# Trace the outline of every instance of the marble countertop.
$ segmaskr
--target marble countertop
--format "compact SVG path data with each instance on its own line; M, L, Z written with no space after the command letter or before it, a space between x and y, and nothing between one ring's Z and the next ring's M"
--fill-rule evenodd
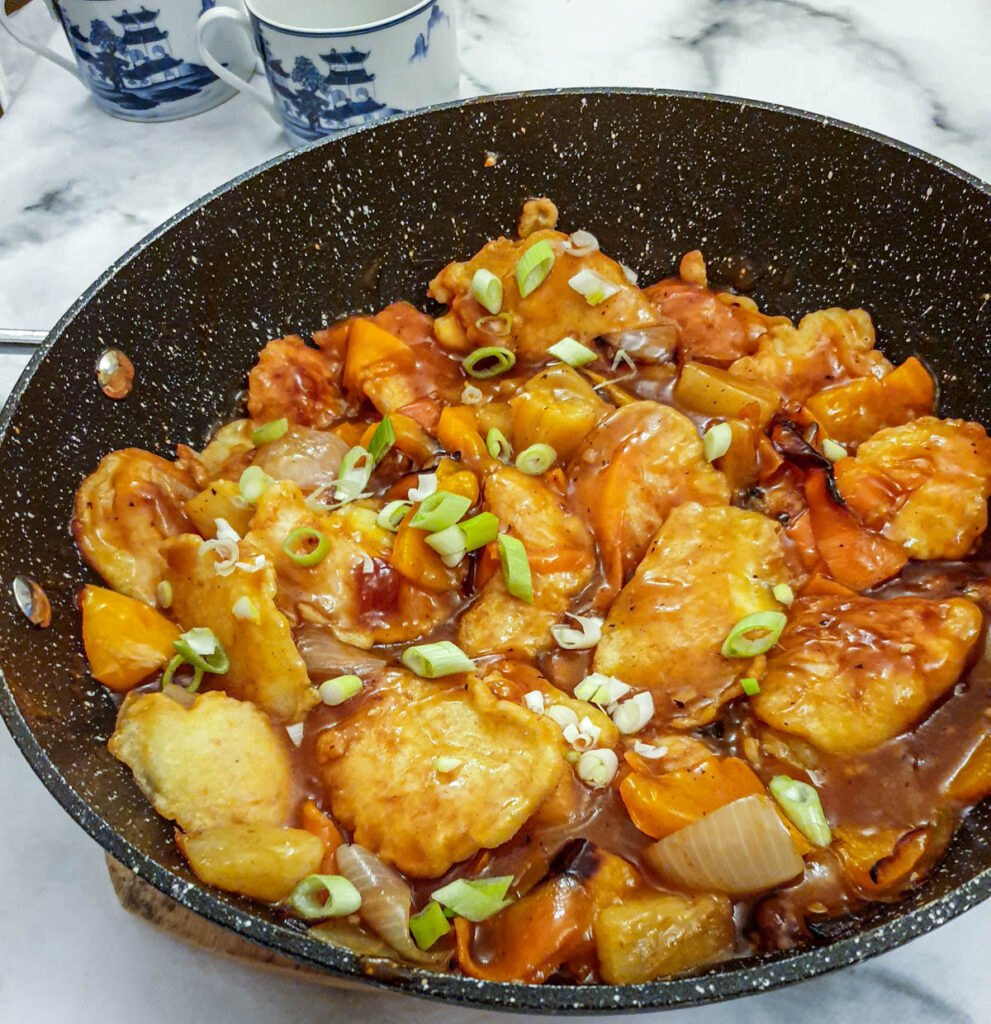
M991 179L991 8L982 0L948 0L940 5L888 0L857 4L821 0L589 0L460 0L463 95L555 86L618 85L708 90L793 105L858 123L931 151L986 179ZM392 1022L413 1013L429 1024L494 1020L488 1013L455 1010L374 993L337 992L255 971L188 949L118 910L99 849L59 808L23 762L6 732L0 729L0 803L6 825L0 867L7 891L0 910L0 1020L37 1024L199 1021L310 1022L342 1015L355 1022ZM16 89L9 112L0 120L0 328L48 329L103 268L167 217L201 194L287 147L265 114L242 97L190 120L147 126L114 120L100 113L64 72L22 55L8 84ZM786 1024L801 1019L963 1023L989 1020L985 943L991 924L991 902L909 945L865 964L800 986L715 1007L675 1012L663 1019L674 1024ZM8 394L27 356L0 352L0 395ZM54 36L54 26L33 16L38 34Z

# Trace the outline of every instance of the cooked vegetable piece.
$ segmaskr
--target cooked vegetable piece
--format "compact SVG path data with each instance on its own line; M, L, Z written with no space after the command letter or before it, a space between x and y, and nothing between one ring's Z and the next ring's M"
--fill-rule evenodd
M163 578L165 564L160 550L165 541L190 529L191 523L183 510L183 504L197 494L188 475L167 460L134 448L111 453L103 458L94 473L85 479L77 492L72 527L74 537L84 558L115 590L148 604L155 604L157 583Z
M320 429L326 428L345 412L346 404L340 390L339 370L320 350L307 346L299 336L292 335L269 342L261 354L249 376L248 410L253 421L264 423L285 417L293 424Z
M254 453L253 464L275 479L293 481L303 489L308 491L331 485L337 478L343 459L349 450L349 444L334 432L295 425L291 425L286 434Z
M379 678L369 699L335 728L321 733L317 741L317 758L334 816L353 832L355 841L412 877L439 877L454 863L508 840L553 789L567 769L560 731L553 722L507 701L497 700L485 685L471 678L466 691L463 682L423 681L401 670L389 670ZM452 756L461 760L453 785L433 768L437 756Z
M104 588L88 585L83 590L81 599L83 643L93 676L112 690L120 692L132 689L154 672L164 666L175 654L173 643L181 633L173 623L144 603Z
M566 460L573 454L596 423L609 410L607 406L584 377L570 366L553 365L530 379L509 403L512 414L512 429L515 451L519 452L535 444L548 444L562 460Z
M785 556L780 527L762 515L730 507L704 507L692 502L673 509L635 574L611 606L594 659L595 670L653 693L659 719L686 725L711 721L722 703L738 693L736 678L749 675L747 659L727 659L719 652L728 634L746 614L780 610L770 591L773 584L795 578Z
M842 460L836 464L837 488L852 510L867 527L902 546L908 556L918 559L947 559L964 557L987 526L987 503L991 490L991 442L980 424L924 416L910 423L880 431L859 447L856 457Z
M266 902L274 903L286 899L303 879L318 870L323 853L323 845L318 838L303 830L261 825L225 825L199 832L177 833L176 843L198 878L210 885Z
M689 362L683 366L674 389L674 396L678 403L690 410L711 418L734 419L746 415L756 420L761 429L766 426L780 407L781 397L779 393L757 381L742 380L721 369L700 363Z
M167 563L166 578L173 588L172 613L183 628L204 627L211 629L230 658L230 668L218 683L232 696L253 702L280 721L298 722L318 699L307 675L305 666L293 643L289 624L276 605L276 576L270 563L255 571L237 569L228 576L218 575L214 567L216 555L201 552L202 541L190 534L169 541L164 551ZM242 598L249 598L259 613L259 622L234 617L233 606Z
M216 537L216 520L223 519L242 537L249 529L254 510L241 501L238 483L230 480L216 480L208 485L204 490L183 504L183 510L190 520L198 533L209 539Z
M286 740L252 703L235 700L217 691L198 695L188 710L161 692L128 695L122 707L109 746L111 753L130 767L140 788L163 817L174 819L184 831L200 831L230 824L282 825L289 813L292 785Z
M843 827L836 830L836 851L850 881L869 899L888 897L918 880L926 863L932 861L930 829L923 827L911 829L874 827Z
M755 714L770 725L803 738L826 752L845 756L872 748L908 729L957 681L978 638L982 620L979 608L964 598L930 601L910 596L881 601L863 597L824 596L797 599L789 612L789 623L776 648L769 656L759 695L750 702Z

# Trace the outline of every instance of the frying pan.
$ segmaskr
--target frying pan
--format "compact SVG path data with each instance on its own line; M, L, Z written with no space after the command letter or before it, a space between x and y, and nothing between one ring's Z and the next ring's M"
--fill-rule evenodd
M74 490L105 452L132 444L168 456L180 441L200 445L216 424L236 414L247 371L268 338L315 329L347 311L370 311L401 297L425 304L429 276L453 257L464 259L489 238L512 231L524 197L546 194L558 202L565 230L591 229L606 251L637 269L645 283L671 272L682 252L701 247L715 279L741 286L769 311L792 316L834 304L871 310L883 351L895 361L919 354L938 375L944 415L991 419L991 302L991 188L927 154L848 125L781 107L692 93L603 90L515 94L449 105L356 131L271 162L210 194L152 234L106 272L59 322L18 383L0 419L0 581L25 572L44 586L54 610L50 629L32 629L9 596L0 602L0 711L24 755L59 803L114 857L185 907L267 947L333 974L450 1003L546 1013L624 1012L698 1004L764 990L833 970L899 945L973 906L991 893L991 806L980 806L966 818L943 864L900 904L873 906L829 926L814 948L735 959L687 977L628 987L528 986L492 983L372 963L318 942L265 908L199 885L175 850L170 825L155 815L127 772L105 749L114 721L114 701L87 673L74 598L92 574L80 564L68 528ZM136 364L135 389L116 403L103 396L93 375L98 356L109 346L121 347Z

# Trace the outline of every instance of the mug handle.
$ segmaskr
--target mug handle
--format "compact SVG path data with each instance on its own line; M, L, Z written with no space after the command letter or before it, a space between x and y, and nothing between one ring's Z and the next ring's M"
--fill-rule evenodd
M37 54L47 59L66 70L85 86L87 84L75 63L69 60L48 47L38 43L19 32L14 26L11 20L11 16L6 13L5 4L0 0L0 25L16 40Z
M251 39L251 21L244 12L228 7L216 7L201 14L196 25L196 38L199 51L204 62L215 75L249 97L265 109L281 129L282 123L272 100L222 64L211 54L206 45L204 37L206 28L214 22L222 20L234 21L248 37L254 52L254 45Z

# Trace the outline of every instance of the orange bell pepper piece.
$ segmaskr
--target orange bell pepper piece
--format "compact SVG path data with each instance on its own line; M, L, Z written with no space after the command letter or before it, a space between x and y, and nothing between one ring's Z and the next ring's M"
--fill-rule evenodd
M842 584L860 592L896 576L908 561L907 555L899 545L866 530L849 509L836 504L827 491L825 471L817 470L807 476L805 488L810 520L817 548L826 565L829 575Z
M442 459L437 468L436 472L439 490L469 498L473 506L478 501L479 493L479 486L478 479L475 473L451 459Z
M101 587L86 585L81 597L83 642L93 677L117 693L132 689L168 662L176 654L172 643L180 637L180 629L154 609L140 601Z
M856 596L856 591L816 571L808 579L798 592L798 596L802 597L823 596Z
M401 413L392 413L389 417L396 436L395 447L415 461L422 464L431 460L436 453L436 445L430 436L417 421ZM366 449L379 424L374 423L367 426L358 443Z
M698 768L678 770L654 777L631 771L620 785L620 794L632 821L639 830L656 839L661 839L698 820L711 812L742 797L765 794L765 788L758 777L744 761L733 757L706 760Z
M489 454L480 432L475 412L469 406L447 406L442 411L434 429L435 434L438 440L448 452L460 452L463 465L476 470L486 468L495 461Z
M315 836L323 842L325 851L320 867L320 873L336 873L336 859L335 855L337 848L343 844L344 838L331 819L319 809L313 800L307 799L303 804L301 810L301 827Z
M822 564L822 560L817 549L810 516L807 510L799 514L785 529L785 533L794 545L803 569L809 571Z
M846 874L857 887L867 894L873 895L892 890L909 881L913 871L921 861L929 845L930 833L927 827L912 829L837 829L835 846Z
M991 793L991 736L984 734L971 751L967 759L947 783L945 787L946 794L952 799L968 803L975 803Z

